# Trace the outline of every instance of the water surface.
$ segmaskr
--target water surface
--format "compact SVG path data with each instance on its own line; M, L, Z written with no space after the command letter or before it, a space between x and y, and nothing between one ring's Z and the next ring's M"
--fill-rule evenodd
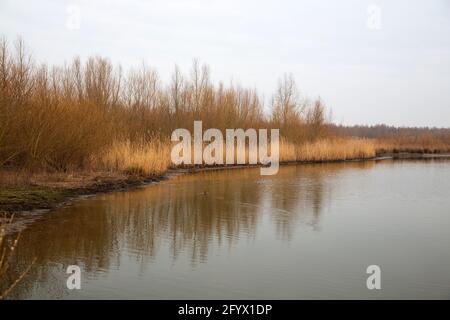
M283 166L276 176L260 176L260 169L242 169L181 176L137 190L102 195L80 201L69 207L51 212L29 225L22 233L13 266L12 278L36 258L36 262L30 273L12 293L12 298L53 299L105 298L182 299L252 299L267 298L271 299L424 298L450 299L450 161L393 161ZM66 266L76 264L82 268L81 290L66 289ZM381 267L381 290L368 290L366 286L366 267L373 264Z

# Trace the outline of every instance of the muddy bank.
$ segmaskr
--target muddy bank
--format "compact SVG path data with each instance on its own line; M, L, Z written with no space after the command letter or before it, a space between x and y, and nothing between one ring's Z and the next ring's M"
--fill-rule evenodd
M25 213L37 210L49 210L69 204L78 198L107 192L128 190L140 186L160 181L167 178L167 176L151 177L127 176L114 178L110 177L103 179L95 179L86 183L85 185L73 187L71 186L60 186L38 185L23 186L17 187L0 188L0 212L11 213Z
M411 153L407 152L392 152L388 153L384 153L379 156L380 157L388 157L394 159L424 159L443 158L450 158L450 153L425 153L415 152Z

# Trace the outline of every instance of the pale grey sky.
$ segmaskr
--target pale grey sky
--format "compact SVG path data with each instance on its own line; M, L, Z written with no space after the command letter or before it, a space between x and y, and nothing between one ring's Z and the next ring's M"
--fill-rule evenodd
M158 70L162 78L168 79L175 63L188 72L194 57L210 65L215 80L234 81L246 86L255 87L267 98L273 93L279 77L286 73L293 74L303 94L313 98L319 95L333 111L335 122L347 124L370 124L383 123L395 125L450 127L450 0L385 0L298 1L234 0L154 0L50 1L0 0L0 33L12 41L19 35L23 37L38 62L62 63L77 55L83 57L99 54L127 67L145 62ZM81 15L77 24L77 9Z

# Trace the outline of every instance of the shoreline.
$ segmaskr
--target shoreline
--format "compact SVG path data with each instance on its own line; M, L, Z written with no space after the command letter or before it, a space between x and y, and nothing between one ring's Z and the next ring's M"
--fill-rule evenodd
M14 188L0 188L0 214L15 215L23 216L38 213L44 213L59 208L71 205L78 200L88 197L112 192L132 190L141 187L143 187L169 179L179 175L197 173L207 171L213 171L252 168L260 168L261 164L253 165L246 164L242 165L235 165L205 166L170 169L162 175L145 177L128 175L122 178L113 178L86 184L75 188L53 187L35 185L31 185ZM391 153L382 154L369 158L360 158L340 160L308 161L294 161L280 162L280 166L291 165L351 162L395 160L419 160L442 159L450 159L450 153L435 153L431 154L423 153Z

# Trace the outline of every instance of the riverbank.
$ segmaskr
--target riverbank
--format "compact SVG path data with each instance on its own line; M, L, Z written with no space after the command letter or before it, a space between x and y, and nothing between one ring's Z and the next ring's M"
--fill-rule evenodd
M122 174L115 174L99 172L95 173L83 173L59 174L57 176L49 174L40 174L29 183L13 183L9 185L0 186L0 211L8 214L24 212L28 212L36 210L49 210L66 205L83 196L95 195L101 193L126 190L136 187L156 182L166 178L166 175L156 176L142 176ZM7 175L14 173L8 172ZM46 181L43 177L47 177Z
M211 166L180 168L167 170L164 174L157 176L144 176L125 174L116 174L103 172L42 174L38 174L25 178L23 173L11 171L1 173L2 179L10 180L6 186L4 181L0 188L0 212L9 214L24 213L40 210L49 210L70 204L81 197L116 191L123 191L161 181L180 174L186 174L214 170L225 170L254 167L259 167L259 165L235 165L231 166ZM438 154L394 152L380 154L369 158L357 158L341 160L327 160L321 161L317 160L303 161L284 161L279 164L283 165L359 161L380 161L390 159L419 159L450 158L450 153ZM11 176L15 176L16 182L11 180Z

